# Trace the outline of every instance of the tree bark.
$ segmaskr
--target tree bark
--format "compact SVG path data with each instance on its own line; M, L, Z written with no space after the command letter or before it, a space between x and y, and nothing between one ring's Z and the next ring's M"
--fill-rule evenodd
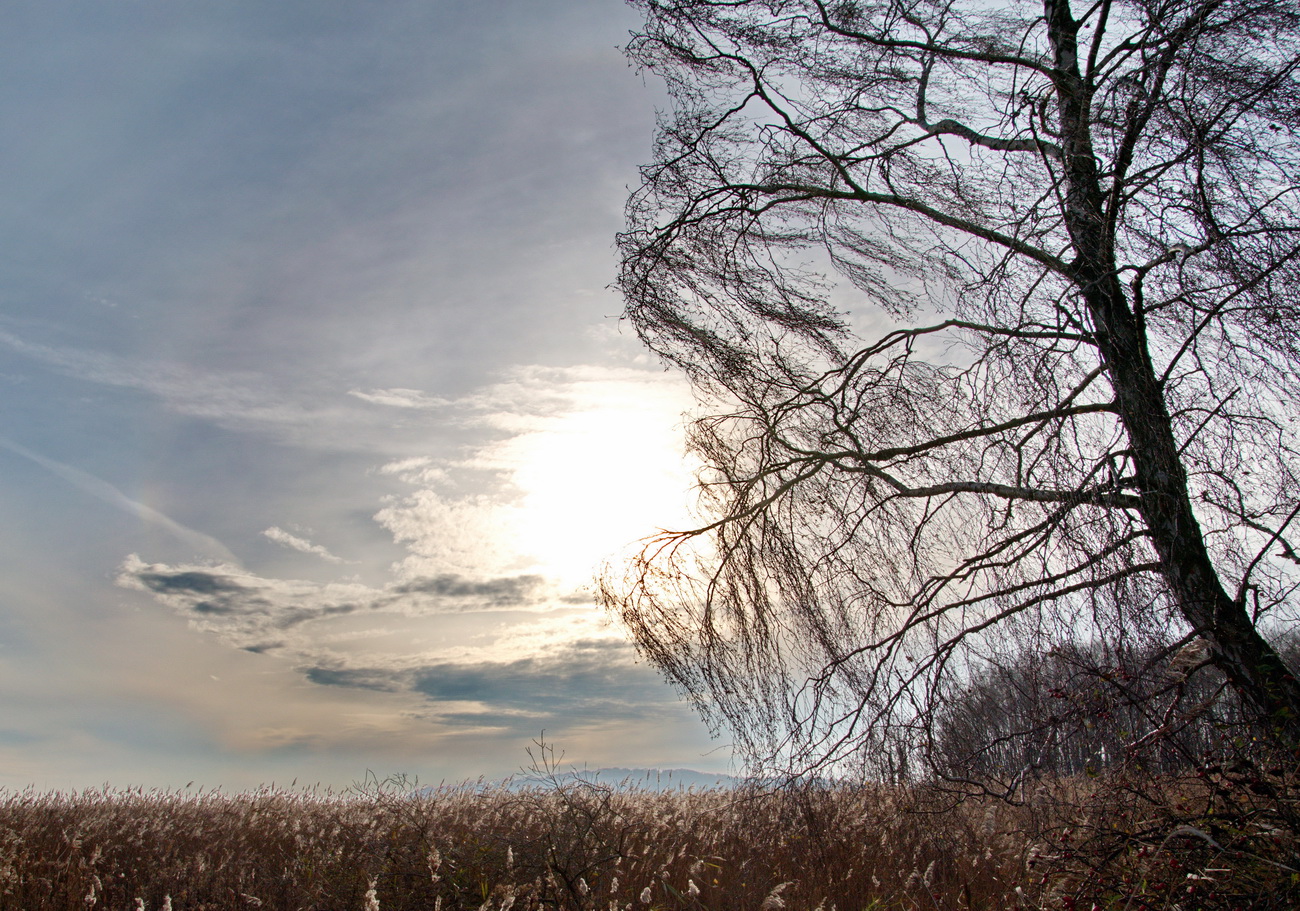
M1242 604L1227 593L1210 557L1189 496L1187 480L1163 390L1154 369L1139 315L1133 311L1119 279L1113 237L1105 226L1104 195L1091 142L1089 88L1078 65L1078 26L1071 14L1069 0L1043 0L1053 54L1066 195L1065 222L1075 249L1074 275L1094 324L1096 341L1114 389L1117 408L1130 443L1142 515L1168 587L1185 620L1209 643L1211 659L1261 716L1269 736L1288 750L1300 750L1300 683L1272 647L1261 635Z

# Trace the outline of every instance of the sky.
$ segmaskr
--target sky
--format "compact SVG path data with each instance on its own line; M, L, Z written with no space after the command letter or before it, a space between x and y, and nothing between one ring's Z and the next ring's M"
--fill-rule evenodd
M592 601L592 577L601 562L655 529L686 523L691 470L680 449L686 385L645 354L619 316L613 238L638 164L648 159L663 88L628 65L619 51L636 14L617 0L56 0L12 0L0 38L0 264L0 787L55 789L114 786L247 788L273 782L338 786L401 772L427 783L509 775L529 763L525 748L542 735L572 765L726 770L730 755Z

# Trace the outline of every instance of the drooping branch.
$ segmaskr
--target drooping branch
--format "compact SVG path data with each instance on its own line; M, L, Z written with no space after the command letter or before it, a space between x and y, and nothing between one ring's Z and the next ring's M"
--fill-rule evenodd
M896 736L918 751L933 740L920 728L947 692L971 684L1024 634L1106 650L1137 639L1152 653L1195 636L1277 743L1300 747L1300 690L1260 616L1300 619L1297 572L1282 532L1300 511L1300 457L1294 444L1295 382L1300 375L1300 150L1300 12L1294 0L1100 0L1080 12L1067 0L994 8L974 0L829 4L820 0L637 0L649 22L632 50L649 69L668 74L678 107L629 210L621 284L632 324L652 348L688 372L711 411L692 426L692 446L703 463L699 527L658 539L603 597L629 624L642 648L717 721L755 725L745 742L809 759Z

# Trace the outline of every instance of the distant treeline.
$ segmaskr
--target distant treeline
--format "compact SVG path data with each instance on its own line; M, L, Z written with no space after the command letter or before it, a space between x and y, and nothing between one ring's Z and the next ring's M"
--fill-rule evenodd
M1005 791L1028 787L1041 778L1096 774L1102 770L1135 765L1148 773L1176 773L1211 763L1231 761L1253 737L1250 714L1223 674L1208 664L1204 642L1194 639L1177 648L1120 648L1096 644L1055 647L1045 654L1027 653L979 668L944 701L944 709L925 724L923 753L930 760L924 770L946 780L961 780ZM1294 639L1286 639L1279 650L1291 666L1300 668L1300 651Z

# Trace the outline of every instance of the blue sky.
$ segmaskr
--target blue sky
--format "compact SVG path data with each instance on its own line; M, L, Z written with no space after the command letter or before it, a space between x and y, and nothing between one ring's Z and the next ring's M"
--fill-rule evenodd
M507 774L527 761L523 749L541 732L580 765L726 767L727 753L590 604L590 574L603 557L658 526L681 523L690 475L678 442L685 386L644 355L617 318L612 241L637 164L648 158L660 88L628 67L618 50L635 15L616 0L326 0L47 2L10 3L0 43L0 168L6 177L0 228L0 785L66 788L110 784L244 786L293 780L345 785L371 772L416 774L424 781Z

